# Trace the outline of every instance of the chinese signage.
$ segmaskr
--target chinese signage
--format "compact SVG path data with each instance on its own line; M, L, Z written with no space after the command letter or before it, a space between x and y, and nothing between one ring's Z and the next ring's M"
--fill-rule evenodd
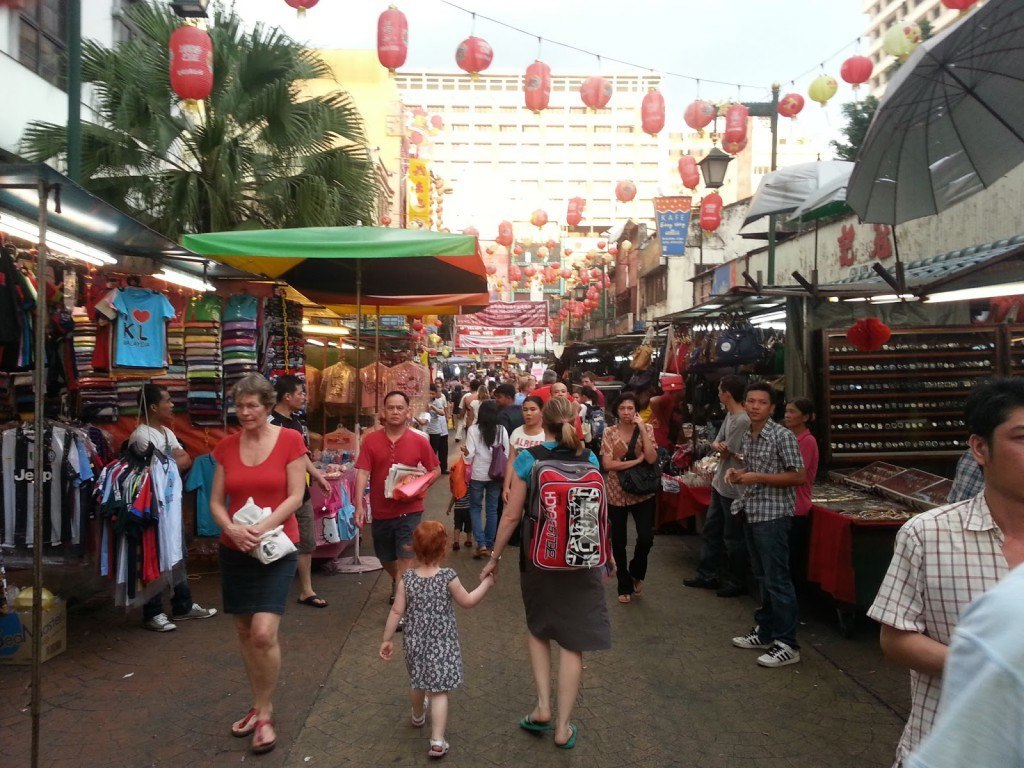
M662 256L683 256L685 252L687 236L690 221L692 200L690 196L654 197L656 223Z
M468 315L459 315L456 320L457 326L461 329L508 328L532 328L545 327L548 322L548 303L544 301L521 301L512 303L502 302L492 303L482 311Z
M407 218L409 223L420 222L425 230L431 227L431 182L427 160L413 158L409 160L407 180L408 184L407 197Z

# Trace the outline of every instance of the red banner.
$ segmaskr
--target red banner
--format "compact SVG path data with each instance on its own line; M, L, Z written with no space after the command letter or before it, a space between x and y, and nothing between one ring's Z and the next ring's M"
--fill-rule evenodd
M457 315L456 326L461 330L496 328L535 328L546 327L548 323L548 305L546 301L520 301L516 302L495 302L479 312L466 315Z

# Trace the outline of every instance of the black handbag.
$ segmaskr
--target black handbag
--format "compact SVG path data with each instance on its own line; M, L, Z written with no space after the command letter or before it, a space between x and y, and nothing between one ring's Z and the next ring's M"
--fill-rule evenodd
M650 495L661 489L661 471L658 463L652 464L643 461L639 465L617 472L620 485L626 493L639 496ZM640 435L640 427L635 427L634 433L628 447L625 460L629 461L637 458L635 451L636 445Z

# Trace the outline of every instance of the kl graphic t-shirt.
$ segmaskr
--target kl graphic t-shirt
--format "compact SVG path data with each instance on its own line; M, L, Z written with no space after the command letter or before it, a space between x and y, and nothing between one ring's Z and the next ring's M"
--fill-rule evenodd
M166 352L166 322L175 316L174 308L163 294L142 288L126 288L117 292L112 303L118 314L115 329L115 364L123 367L160 368L165 366Z

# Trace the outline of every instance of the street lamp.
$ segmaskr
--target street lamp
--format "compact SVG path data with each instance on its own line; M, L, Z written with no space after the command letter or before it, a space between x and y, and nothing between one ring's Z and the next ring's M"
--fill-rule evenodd
M182 18L207 18L207 8L209 4L209 0L173 0L169 3L176 15Z
M717 189L723 186L727 167L733 158L715 145L712 149L699 163L705 187L712 189Z

